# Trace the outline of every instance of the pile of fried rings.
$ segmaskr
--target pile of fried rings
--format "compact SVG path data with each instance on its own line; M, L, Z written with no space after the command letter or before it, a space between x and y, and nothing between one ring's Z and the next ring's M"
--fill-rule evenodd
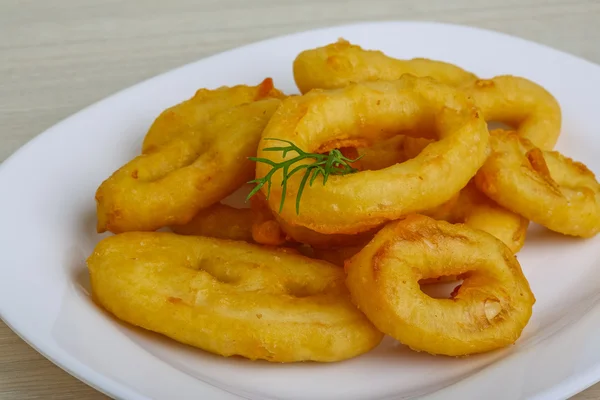
M531 318L535 297L515 255L523 247L530 221L565 235L588 238L600 231L600 186L593 173L584 165L553 150L561 131L561 109L553 95L531 80L509 75L483 79L454 65L427 59L400 60L342 41L299 53L292 68L301 95L288 95L275 88L270 77L255 86L242 85L198 90L194 96L161 112L146 134L141 154L117 170L101 184L96 193L98 231L116 234L101 240L88 260L94 301L119 319L219 355L282 362L312 361L333 362L355 357L374 349L386 334L415 350L441 355L460 356L489 351L515 343ZM422 286L441 281L456 281L458 285L447 298L435 298L423 293ZM249 208L235 208L220 201L249 185ZM511 128L487 130L492 121Z

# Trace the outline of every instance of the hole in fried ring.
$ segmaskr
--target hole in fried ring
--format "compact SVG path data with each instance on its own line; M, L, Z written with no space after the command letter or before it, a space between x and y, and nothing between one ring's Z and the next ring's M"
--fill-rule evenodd
M286 154L263 150L269 146L268 137L289 141L310 154L323 144L341 139L347 142L366 140L371 143L394 136L399 132L436 137L440 139L429 145L416 157L406 162L375 171L362 171L349 175L331 176L324 186L318 179L312 186L305 185L297 215L295 205L302 174L295 174L287 180L287 191L281 216L289 224L302 226L321 233L351 234L369 230L385 222L407 214L433 208L447 201L466 185L487 157L489 136L486 124L475 105L461 91L428 79L406 75L396 81L367 82L332 91L314 91L302 96L288 98L284 100L264 130L257 156L277 164L297 156L293 151ZM279 210L282 193L282 170L272 175L269 205L272 210ZM272 165L257 162L256 178L264 178ZM261 190L266 194L268 189L264 185Z
M551 150L557 142L561 129L561 111L559 103L548 91L541 86L524 78L507 75L486 79L480 79L465 86L464 90L472 97L481 110L486 121L506 124L514 128L520 136L529 140L542 150Z

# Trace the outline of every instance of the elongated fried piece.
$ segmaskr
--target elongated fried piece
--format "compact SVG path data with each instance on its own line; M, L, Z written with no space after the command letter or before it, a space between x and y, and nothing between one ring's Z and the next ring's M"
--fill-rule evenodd
M368 351L377 345L383 336L352 303L344 283L345 274L342 269L330 264L283 251L269 250L243 242L152 232L130 232L107 238L100 242L88 260L93 298L98 304L123 321L222 356L238 355L251 359L262 359L274 362L316 361L331 362L352 358Z
M188 224L171 226L171 230L177 234L199 236L204 236L223 239L240 240L251 242L253 241L252 234L253 214L251 209L245 208L235 208L221 203L216 203L210 207L200 210Z
M218 114L197 129L187 131L155 151L137 157L122 167L100 185L96 193L98 232L110 231L116 233L131 231L151 231L168 225L181 225L190 221L198 211L220 201L254 177L254 163L247 158L255 154L261 133L280 102L276 99L267 99L232 108Z
M207 89L199 89L193 97L163 111L155 120L144 138L142 152L146 153L156 150L178 136L183 135L187 130L195 129L218 113L237 106L268 98L276 98L281 99L285 97L280 91L275 88L271 78L266 78L257 86L238 85L231 87L224 86L213 90Z
M475 75L449 63L421 58L406 60L395 59L386 55L380 51L366 50L345 40L341 39L336 42L325 46L301 52L296 58L293 65L294 79L301 92L305 93L315 88L324 89L340 88L354 82L382 80L396 80L406 73L420 77L431 77L443 83L457 86L476 79Z
M441 355L460 356L489 351L507 346L515 342L530 319L535 298L517 260L508 247L488 233L460 224L452 224L419 215L413 215L386 225L365 248L346 262L347 284L355 303L379 329L415 350ZM449 299L438 299L430 297L421 291L419 281L443 276L460 276L464 281Z

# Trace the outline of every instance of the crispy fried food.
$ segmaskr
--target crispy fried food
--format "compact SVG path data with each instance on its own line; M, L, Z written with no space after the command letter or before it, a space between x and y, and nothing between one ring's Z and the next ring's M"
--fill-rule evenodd
M445 203L437 207L420 213L438 220L442 220L454 223L464 223L468 226L488 232L503 241L515 254L523 247L529 223L527 219L502 207L480 192L476 187L472 180L466 187ZM361 160L363 167L376 169L385 168L397 162L404 162L414 158L427 146L433 142L429 140L404 136L399 136L382 142L372 147L360 151L365 155Z
M351 246L359 244L364 244L372 238L374 232L369 231L354 235L332 234L322 234L300 226L294 226L287 223L272 212L263 193L258 193L250 199L254 221L252 227L252 235L253 239L256 243L273 246L283 245L286 242L291 244L295 243L306 244L316 248L327 248L341 246Z
M252 210L247 208L235 208L221 203L217 203L209 207L199 211L191 221L183 225L177 225L171 226L171 230L178 234L210 237L223 239L240 240L253 242L252 229L254 217Z
M250 198L251 209L253 214L252 235L253 239L256 243L273 246L283 245L287 240L287 234L282 230L280 225L271 211L267 203L265 196L261 193L257 193L256 195Z
M499 204L506 208L546 227L551 230L567 235L589 237L596 235L600 230L600 186L593 173L583 164L572 160L555 151L543 151L536 147L528 140L511 131L496 130L492 132L492 154L475 177L475 183L480 190Z
M231 87L224 86L213 90L207 89L199 89L193 97L167 109L160 114L154 122L147 133L142 146L142 152L147 153L157 149L189 130L195 129L200 125L206 122L218 113L237 106L268 98L275 98L282 99L286 96L274 87L272 78L266 78L257 86L238 85Z
M513 253L517 253L524 245L529 222L527 219L502 207L479 191L472 180L453 200L433 209L421 213L437 220L441 220L453 223L463 223L473 228L482 230L493 235L507 245Z
M330 264L281 251L267 250L248 243L155 232L130 232L107 238L100 242L88 260L93 297L96 302L118 318L131 324L165 335L178 341L224 356L238 355L251 359L262 359L274 362L316 361L331 362L352 358L368 351L377 345L383 336L351 302L344 281L344 270Z
M188 223L198 211L220 201L253 177L253 162L246 158L255 155L260 135L271 116L280 103L278 99L267 99L232 108L216 115L206 123L193 130L188 130L153 152L136 157L103 182L96 193L98 232L110 231L116 233L128 231L151 231L168 225L182 225Z
M370 240L378 229L378 226L368 231L362 232L355 234L326 234L317 232L301 226L292 225L276 215L275 217L280 227L287 236L288 240L309 245L314 248L323 249L328 249L334 247L340 247L355 246L364 244Z
M347 284L355 303L379 329L415 350L441 355L458 356L484 352L504 347L515 342L530 319L535 298L516 258L503 243L487 233L461 225L456 225L413 214L405 219L393 222L384 227L363 250L346 262ZM420 291L419 280L451 275L459 275L465 280L451 299L434 299Z
M407 214L433 208L451 199L471 178L483 163L489 152L489 136L485 122L472 102L461 92L449 86L438 84L434 80L406 75L396 81L367 82L332 91L314 91L305 95L285 99L264 130L257 156L275 163L287 162L297 156L293 151L284 154L263 149L272 145L267 138L276 138L290 141L307 153L325 152L333 148L354 147L366 147L401 132L418 135L426 134L437 135L439 140L429 145L415 159L376 171L361 171L355 174L331 176L324 186L318 179L313 185L305 185L300 201L299 214L296 213L296 200L303 175L296 174L287 179L287 189L283 210L279 213L283 174L280 170L273 174L269 203L271 210L275 211L289 224L305 227L321 233L352 234L369 230L385 222ZM266 163L257 163L256 178L264 178L273 166ZM303 159L295 164L299 166L311 162ZM267 192L266 184L261 190Z
M470 227L482 230L501 240L514 254L520 251L525 242L526 234L529 224L529 220L502 207L486 196L478 190L472 181L466 188L461 191L459 198L449 217L443 219L449 222L456 223L463 223Z
M399 134L388 139L377 142L371 146L364 148L357 149L358 153L361 157L359 161L361 170L378 170L386 168L398 163L406 162L409 159L405 157L404 145L408 137L404 135Z
M420 77L431 77L443 83L457 86L477 79L475 75L449 63L421 58L406 60L395 59L385 55L381 51L365 50L340 38L338 42L314 49L303 51L296 58L293 65L294 79L301 92L305 93L315 88L326 89L340 88L354 82L359 82L381 80L395 80L406 74L410 74Z
M552 150L560 135L562 118L560 105L554 97L545 89L539 85L524 78L505 75L507 76L498 76L491 79L481 79L467 85L463 88L475 101L481 110L487 122L501 122L515 128L520 136L529 140L535 145L543 150Z
M349 259L363 249L364 245L354 246L332 248L312 248L311 258L319 259L341 267L345 266L344 265L345 261Z

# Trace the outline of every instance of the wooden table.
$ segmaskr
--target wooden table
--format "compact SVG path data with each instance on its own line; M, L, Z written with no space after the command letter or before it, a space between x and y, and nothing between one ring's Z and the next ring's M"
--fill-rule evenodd
M300 0L296 1L276 0L57 0L46 2L35 0L1 0L0 9L0 162L28 140L53 124L84 107L120 89L193 60L247 43L279 35L313 28L366 20L430 20L466 24L501 31L549 45L600 63L600 2L596 0L459 0L450 2L445 0ZM28 346L0 322L0 399L105 399L105 397L56 367ZM600 399L600 384L576 396L577 400Z

